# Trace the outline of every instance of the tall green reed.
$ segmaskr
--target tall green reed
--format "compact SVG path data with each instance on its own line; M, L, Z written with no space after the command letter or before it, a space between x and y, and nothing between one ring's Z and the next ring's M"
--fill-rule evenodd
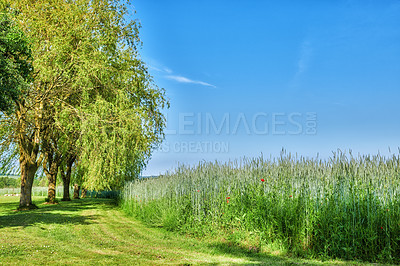
M202 162L195 166L180 166L175 171L159 177L139 180L126 184L122 194L122 206L128 212L154 225L197 235L205 235L217 232L228 236L234 232L256 235L261 244L278 244L295 254L339 258L399 262L400 254L400 158L398 154L388 158L381 156L355 156L339 152L327 160L306 158L283 153L277 158L266 160L262 157L258 158L237 160L225 163L213 162Z

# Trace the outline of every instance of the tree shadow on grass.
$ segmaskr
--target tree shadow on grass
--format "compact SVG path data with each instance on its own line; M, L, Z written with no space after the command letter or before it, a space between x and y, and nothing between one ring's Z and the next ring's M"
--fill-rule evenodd
M45 204L44 197L40 200L33 200L33 202L43 212L56 210L61 211L75 211L73 212L81 211L85 209L107 209L112 208L116 206L116 201L109 199L99 199L89 198L67 201L61 201L57 204ZM17 198L12 202L4 202L6 203L0 201L0 215L3 213L10 214L16 211L18 207L19 202L19 198ZM36 210L24 210L21 212L31 212Z
M38 224L85 224L90 224L95 222L97 215L84 216L76 215L77 216L56 213L46 212L42 212L38 211L26 212L21 213L21 212L14 214L10 215L0 216L0 229L6 227L24 227L32 226Z
M113 202L109 200L108 201L104 201L92 199L86 199L82 200L77 200L66 202L62 202L59 204L52 204L46 205L41 202L35 202L40 209L25 211L15 211L19 203L14 202L0 203L1 210L3 210L0 216L0 228L9 227L26 227L38 224L88 224L95 223L98 216L96 215L86 215L80 214L77 212L93 209L107 209L115 206Z
M117 205L114 200L87 198L83 199L68 201L61 201L57 204L48 204L40 203L36 205L45 212L57 211L76 212L92 209L99 209L104 210L113 208Z
M237 257L245 258L255 264L274 265L319 265L321 264L306 262L302 262L300 258L294 259L282 256L256 252L248 248L237 245L232 245L228 243L213 243L209 244L209 248L213 249L216 254L226 255L227 254Z

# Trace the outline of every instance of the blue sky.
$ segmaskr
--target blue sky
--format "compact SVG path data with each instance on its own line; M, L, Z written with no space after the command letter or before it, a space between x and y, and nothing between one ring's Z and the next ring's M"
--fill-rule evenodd
M397 152L400 136L400 20L400 1L254 1L223 0L213 1L182 1L136 0L132 4L142 25L140 32L143 43L141 54L158 86L165 88L172 107L165 111L168 118L167 134L163 147L155 152L144 174L155 175L174 168L179 164L194 164L199 161L223 161L245 157L255 157L263 153L264 157L277 156L283 147L290 152L312 157L326 157L338 149L345 150L352 149L354 154L388 154L388 147Z

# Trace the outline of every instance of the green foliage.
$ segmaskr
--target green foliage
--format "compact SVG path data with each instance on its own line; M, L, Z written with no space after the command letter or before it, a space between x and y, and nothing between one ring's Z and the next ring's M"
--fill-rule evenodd
M11 15L2 10L0 13L0 111L9 113L13 109L14 103L22 94L21 91L25 89L30 79L29 78L32 71L32 66L30 62L31 58L31 51L28 39L11 18Z
M101 31L89 43L103 52L98 55L97 53L88 59L91 69L95 66L94 70L86 71L80 79L80 83L85 82L79 115L80 147L79 166L83 171L83 185L89 189L101 190L106 189L117 189L122 187L125 181L137 178L145 165L153 149L162 141L165 124L165 119L161 111L168 106L164 90L160 89L154 84L145 64L140 58L137 48L140 43L138 32L140 26L135 20L126 25L124 18L127 14L125 6L108 3L106 10L99 14L101 21L106 13L106 26L100 23ZM100 1L99 6L104 2Z
M35 77L24 96L30 95L17 107L21 109L10 117L0 117L0 139L4 136L13 144L22 143L30 143L18 149L33 147L35 152L28 151L19 153L21 155L33 154L35 158L29 158L29 161L41 163L40 155L47 154L43 164L45 171L54 176L55 163L64 168L65 162L61 161L71 156L76 159L74 169L80 172L74 176L77 183L91 190L113 189L121 187L126 180L131 180L137 177L149 158L152 151L162 140L165 120L161 110L168 105L164 90L157 87L148 72L145 64L141 59L137 48L141 45L139 34L140 25L136 20L128 21L127 2L110 0L42 1L19 0L9 2L10 9L16 11L15 21L31 40L33 63L35 70ZM20 135L15 129L23 130ZM6 150L4 144L1 153ZM22 121L21 126L16 125Z
M290 155L284 155L280 158L268 161L261 158L223 164L215 163L201 163L196 167L180 167L173 173L157 178L139 180L127 184L122 194L122 206L129 213L147 222L185 233L193 234L198 236L220 234L240 244L250 236L257 240L256 246L276 246L298 255L311 257L354 259L368 261L399 262L400 246L399 238L400 230L400 155L387 158L379 156L365 156L356 158L339 153L327 161L299 158L294 158Z
M43 174L41 175L36 175L36 176L33 182L33 187L44 187L48 186L48 181L45 175Z
M0 176L0 188L16 188L20 186L20 178L11 177L7 176Z
M82 146L81 163L85 169L83 179L87 188L100 190L105 189L120 188L126 180L131 180L138 177L151 154L153 147L162 141L162 128L164 124L161 113L157 114L158 118L152 117L155 115L150 113L148 109L158 108L157 105L163 105L163 99L153 94L154 105L144 107L137 104L127 97L126 92L121 92L113 102L107 101L99 97L94 103L88 105L85 110L89 115L84 118L81 127L82 133L81 148ZM155 122L154 119L161 119Z
M91 198L101 198L114 199L118 199L120 194L120 191L116 191L107 190L103 191L87 191L86 197Z

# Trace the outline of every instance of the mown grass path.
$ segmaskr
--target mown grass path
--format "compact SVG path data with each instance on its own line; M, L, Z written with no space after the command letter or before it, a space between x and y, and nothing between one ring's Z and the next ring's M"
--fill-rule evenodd
M115 265L194 264L216 264L220 265L243 264L302 264L317 265L322 263L317 261L301 260L286 257L263 254L250 253L243 249L231 247L217 241L205 241L177 235L157 228L150 228L121 212L112 200L98 199L86 199L63 202L57 205L43 205L43 198L35 198L35 202L39 206L38 210L26 212L15 212L18 202L18 197L2 197L0 199L0 265L22 265L45 264L64 265L68 264L99 265ZM330 261L322 264L348 264L349 262Z

